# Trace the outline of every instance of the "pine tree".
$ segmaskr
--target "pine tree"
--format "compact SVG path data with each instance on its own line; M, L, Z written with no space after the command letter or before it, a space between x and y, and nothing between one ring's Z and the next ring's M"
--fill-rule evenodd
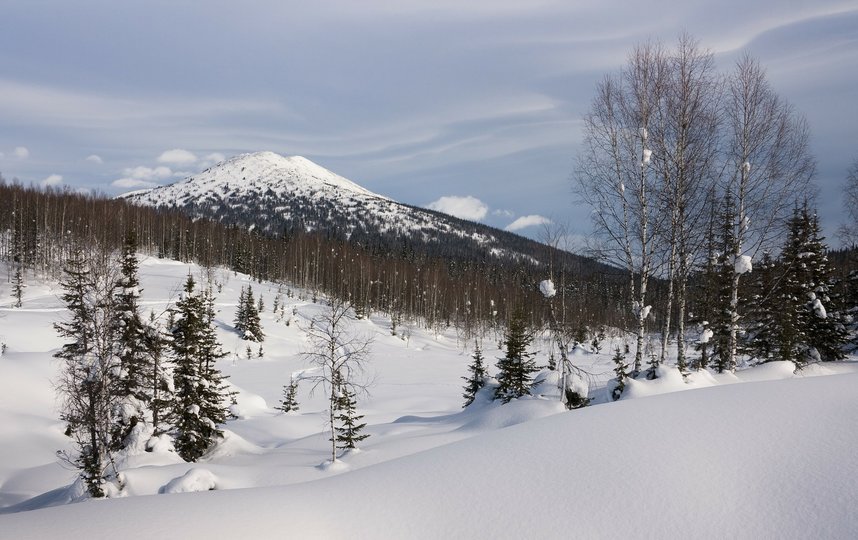
M343 450L356 449L356 444L367 438L369 435L362 432L367 423L359 423L363 416L356 413L356 399L354 394L350 389L348 385L341 384L339 388L339 396L337 400L337 407L338 413L336 416L337 425L335 430L336 444L337 448Z
M532 378L531 374L537 370L532 354L526 350L534 338L528 332L524 315L519 311L514 314L504 335L504 342L506 349L506 355L498 361L498 387L495 392L495 399L500 399L504 403L508 403L511 399L518 398L524 395L529 395Z
M481 350L480 346L477 344L471 357L473 361L468 367L468 376L462 378L466 383L463 396L465 400L463 408L468 406L473 402L478 391L484 386L488 375Z
M184 294L175 307L175 320L172 332L173 337L171 345L175 362L174 377L175 394L174 405L176 439L175 444L178 454L187 461L197 461L223 433L216 426L225 421L228 411L224 404L225 396L222 377L214 365L216 360L224 356L217 341L212 324L214 315L211 294L206 292L195 294L195 280L189 275L184 288Z
M281 401L279 409L284 412L287 413L299 410L299 405L297 401L297 392L298 382L292 377L289 384L284 387L283 399Z

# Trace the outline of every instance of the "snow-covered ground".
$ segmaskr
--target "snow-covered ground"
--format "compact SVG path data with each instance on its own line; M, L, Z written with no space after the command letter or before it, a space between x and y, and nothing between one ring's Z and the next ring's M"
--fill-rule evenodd
M695 373L685 381L674 369L663 368L657 381L632 381L620 403L606 403L604 383L611 377L613 345L604 344L601 355L577 348L573 361L595 375L591 391L595 405L566 413L552 396L517 400L503 406L480 399L463 412L461 394L469 358L452 329L440 334L413 326L400 327L400 336L391 335L389 321L379 316L355 323L354 330L374 337L371 396L358 402L371 437L332 467L320 468L330 452L321 392L311 396L308 383L299 384L300 412L284 414L274 410L289 379L309 367L299 353L307 346L302 328L324 307L307 298L285 298L287 314L297 312L288 326L270 313L277 285L253 283L255 296L263 295L264 356L247 359L245 345L232 329L235 305L247 278L218 269L213 277L224 286L217 298L219 334L228 356L220 366L238 392L237 419L225 424L226 438L200 463L184 463L169 451L141 452L124 463L128 492L124 498L68 504L75 472L60 464L54 452L70 447L57 413L53 385L60 363L50 355L61 343L51 325L64 316L56 284L30 284L22 309L12 309L6 277L0 285L0 340L8 346L0 361L0 513L0 538L104 537L155 538L297 537L301 538L616 537L852 538L858 536L858 459L854 458L858 442L858 368L850 362L813 366L796 375L788 363L774 363L732 374ZM199 267L147 258L141 264L144 309L161 313L173 299L189 271L199 275ZM482 344L493 374L498 337L489 337ZM543 352L536 363L548 362Z

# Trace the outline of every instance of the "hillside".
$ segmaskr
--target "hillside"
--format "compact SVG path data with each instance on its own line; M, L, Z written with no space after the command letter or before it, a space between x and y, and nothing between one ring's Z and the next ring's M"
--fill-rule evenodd
M272 152L258 152L236 156L175 184L126 194L124 198L133 203L182 211L195 218L206 217L231 225L238 225L270 235L292 234L296 231L320 231L326 235L372 249L393 252L409 251L470 261L491 259L537 264L555 258L577 273L612 272L611 268L565 252L554 252L546 246L515 234L434 211L400 203L370 191L300 156L285 157Z

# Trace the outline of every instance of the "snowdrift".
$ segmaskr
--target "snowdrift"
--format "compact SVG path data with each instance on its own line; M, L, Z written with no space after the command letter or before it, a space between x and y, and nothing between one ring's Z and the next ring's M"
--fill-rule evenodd
M719 386L620 402L553 415L322 480L288 486L103 500L0 516L3 538L32 539L79 537L285 538L858 538L857 490L858 462L854 455L858 444L858 373Z

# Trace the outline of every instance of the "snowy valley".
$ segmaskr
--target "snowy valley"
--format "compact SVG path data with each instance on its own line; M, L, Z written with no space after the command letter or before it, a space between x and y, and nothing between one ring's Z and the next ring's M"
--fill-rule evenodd
M198 463L186 463L167 445L146 451L142 445L128 451L118 464L126 486L115 498L90 501L74 483L77 472L58 460L55 451L71 448L58 414L54 388L61 362L51 356L62 343L51 324L67 319L56 282L30 283L21 309L4 300L0 307L0 339L6 346L0 361L0 497L0 529L4 538L102 537L111 527L105 515L119 519L122 538L244 536L432 538L487 537L851 537L858 528L850 510L858 497L853 484L858 468L855 458L858 367L852 361L811 365L795 374L792 362L776 362L731 373L696 371L684 378L673 366L661 366L658 380L630 380L620 402L611 402L606 384L613 376L610 351L623 339L607 336L599 354L583 344L569 352L573 363L589 372L590 406L566 412L550 375L528 396L500 405L485 388L464 411L462 395L471 347L458 339L454 328L436 333L414 324L401 325L393 336L389 319L377 314L353 323L352 332L374 338L367 370L374 382L358 403L369 437L330 466L324 391L309 394L306 332L311 320L326 309L322 298L313 303L310 292L285 285L279 288L286 318L271 311L279 286L218 268L208 274L222 291L215 296L217 336L228 355L218 362L237 398L222 438ZM189 273L204 281L206 273L198 266L141 256L141 309L161 314L179 295L179 287ZM249 350L232 326L240 291L248 284L265 301L261 319L266 340ZM298 380L298 411L283 413L276 409L292 376ZM496 374L500 335L488 335L482 341L490 375ZM539 338L533 345L537 364L546 365L548 342ZM5 275L0 296L10 298Z

